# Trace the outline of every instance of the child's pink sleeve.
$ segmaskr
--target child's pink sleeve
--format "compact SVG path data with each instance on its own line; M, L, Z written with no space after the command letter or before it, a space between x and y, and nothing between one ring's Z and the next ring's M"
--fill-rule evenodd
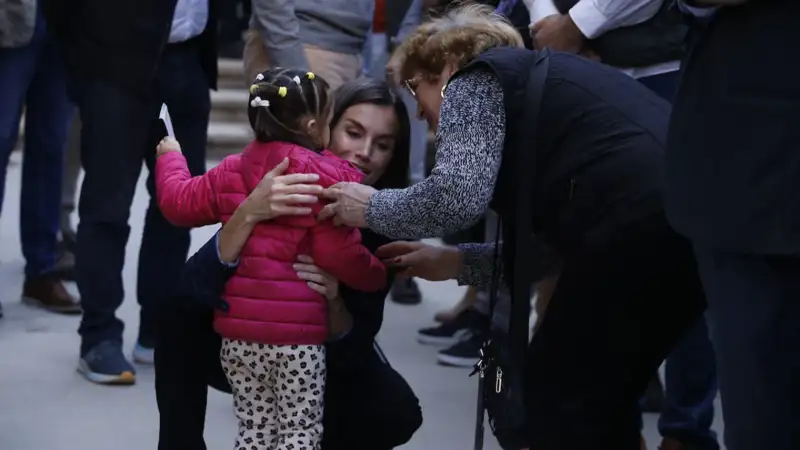
M387 282L387 272L385 266L365 247L361 243L361 235L358 229L347 227L335 227L330 219L314 226L311 230L311 256L316 264L344 284L356 290L367 292L373 292L384 288Z
M220 214L217 207L216 200L217 183L224 166L224 162L201 176L191 177L185 158L181 152L168 152L156 158L155 172L157 200L161 211L165 218L175 226L184 227L199 227L220 222Z

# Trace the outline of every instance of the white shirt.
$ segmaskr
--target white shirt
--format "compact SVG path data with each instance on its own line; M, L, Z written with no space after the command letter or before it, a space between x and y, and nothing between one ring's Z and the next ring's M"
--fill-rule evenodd
M594 39L607 32L616 28L638 24L650 19L659 11L664 0L581 0L570 9L569 14L576 26L587 39ZM680 61L671 61L646 67L634 68L621 68L622 71L635 78L639 78L666 73L678 70L680 66ZM523 0L529 11L531 22L535 23L546 16L559 13L552 0Z
M176 6L174 14L168 42L173 43L183 42L200 35L205 29L208 21L209 9L209 0L178 0Z

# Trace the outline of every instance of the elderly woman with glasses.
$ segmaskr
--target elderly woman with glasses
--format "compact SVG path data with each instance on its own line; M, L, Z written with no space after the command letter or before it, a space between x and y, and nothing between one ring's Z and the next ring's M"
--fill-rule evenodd
M494 244L466 244L455 247L433 247L414 242L394 242L378 252L409 275L435 280L457 279L460 284L490 286L497 263L533 283L548 274L553 267L540 259L531 235L556 251L561 274L547 310L526 352L518 353L524 367L525 443L536 450L607 448L634 450L640 448L637 401L670 349L706 307L690 243L673 231L665 219L662 196L662 174L669 105L642 85L614 69L572 54L524 50L520 35L506 20L481 6L459 7L419 27L400 47L400 71L407 89L417 98L419 114L436 130L436 163L428 179L405 189L376 190L364 185L345 183L331 187L326 194L333 202L320 214L348 226L368 227L377 233L396 238L438 237L470 226L490 208L498 213L505 227L516 224L523 213L530 216L530 234L502 231L505 238L497 261ZM531 267L515 267L514 254L527 254ZM547 68L538 85L532 81L537 66ZM525 193L516 188L526 184L532 186Z

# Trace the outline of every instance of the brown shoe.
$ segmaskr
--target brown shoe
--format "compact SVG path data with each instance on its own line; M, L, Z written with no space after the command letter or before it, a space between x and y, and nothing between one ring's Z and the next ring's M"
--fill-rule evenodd
M81 314L82 310L79 301L70 294L59 279L53 276L43 276L39 277L26 279L23 289L22 302L26 304L44 309L53 312L64 314Z

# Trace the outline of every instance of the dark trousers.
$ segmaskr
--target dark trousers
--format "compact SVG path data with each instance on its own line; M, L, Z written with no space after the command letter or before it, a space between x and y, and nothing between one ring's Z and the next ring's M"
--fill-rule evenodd
M130 209L143 161L151 172L146 184L151 198L146 215L139 259L137 290L141 311L139 333L140 343L151 348L155 344L156 310L163 303L185 262L190 242L189 230L173 227L161 215L154 197L154 182L152 174L156 145L165 133L157 118L161 102L168 104L176 135L193 175L201 175L205 169L205 151L210 108L209 85L201 67L199 49L191 43L168 45L162 58L154 85L150 90L135 92L101 80L76 80L78 103L82 123L81 160L85 173L79 204L78 242L76 252L76 272L84 313L79 331L82 337L82 354L103 340L122 340L123 323L114 315L124 298L122 272L130 227L128 223Z
M0 203L4 197L6 181L6 171L10 155L16 144L23 108L25 112L25 136L22 172L20 210L20 237L23 255L26 261L25 272L26 277L34 277L47 274L55 269L62 180L66 140L73 108L67 96L65 70L59 48L54 37L47 32L43 17L39 13L31 42L19 48L0 48Z
M698 244L695 248L699 268L708 297L709 307L707 315L711 337L716 351L725 428L724 439L727 450L794 450L800 448L800 256L752 256L714 250Z
M665 404L658 421L659 432L662 436L672 438L698 449L714 450L719 448L716 434L711 428L714 416L714 401L718 393L717 374L714 351L710 340L705 318L701 317L697 322L678 343L666 360L664 385L665 389ZM641 83L670 103L674 100L680 79L680 71L675 71L638 79ZM658 316L650 320L662 320Z
M530 448L540 450L568 449L573 450L605 449L634 450L639 448L639 400L653 374L676 343L699 318L706 306L690 243L672 231L663 216L619 232L620 240L565 257L564 267L550 303L529 348L525 396L529 414Z
M159 450L205 450L204 433L208 385L230 391L219 360L221 338L212 329L212 313L172 306L165 311L155 353L156 395L160 415ZM388 450L406 443L421 424L422 418L418 400L402 376L387 363L376 346L375 350L361 359L361 364L344 374L329 369L326 387L323 450Z

